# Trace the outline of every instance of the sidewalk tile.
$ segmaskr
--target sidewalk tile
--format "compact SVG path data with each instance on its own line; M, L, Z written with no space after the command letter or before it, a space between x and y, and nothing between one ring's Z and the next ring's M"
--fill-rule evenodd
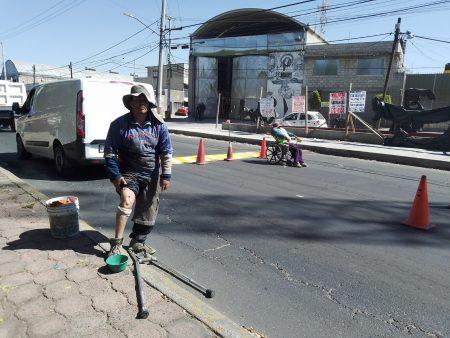
M47 285L52 283L58 281L65 279L66 274L64 270L57 270L53 269L51 270L42 272L35 275L34 276L34 282L41 285Z
M98 277L97 272L96 270L89 266L81 267L77 266L67 270L67 279L68 279L77 283L79 283Z
M148 319L154 323L163 326L163 327L170 323L179 319L186 316L187 312L177 305L171 302L163 301L153 306Z
M120 293L113 291L109 292L109 293L93 297L93 306L97 311L101 311L107 313L113 313L118 311L124 307L128 305L127 299Z
M20 272L20 273L8 275L0 278L0 285L13 286L17 286L25 284L32 282L33 278L33 275L28 272Z
M62 316L58 314L52 314L48 316L37 318L31 324L28 330L28 335L32 337L42 337L51 336L65 329L67 323L66 319Z
M101 295L106 293L110 293L112 291L110 282L108 280L98 277L98 278L90 280L80 283L79 288L81 294L83 295L92 297Z
M42 292L42 288L33 283L29 283L27 284L21 285L17 287L14 287L7 295L7 299L12 303L16 305L23 303L40 296Z
M56 312L61 314L66 317L75 315L79 313L82 313L91 308L91 301L88 297L80 295L75 295L60 299L56 301L55 310Z
M96 337L98 337L97 330L102 330L108 327L106 323L107 319L106 315L95 311L91 308L90 308L82 313L77 314L70 317L70 328L69 332L78 333L79 335L83 335L92 334Z
M25 263L20 261L16 261L18 262L10 262L3 264L0 263L0 277L4 277L5 276L22 272L25 272Z
M5 320L0 326L0 337L6 337L4 338L15 337L26 337L26 333L27 329L26 325L22 322L13 317L9 319L5 319Z
M54 302L44 297L41 297L21 305L18 309L16 313L17 317L22 320L30 322L36 318L41 317L48 317L54 313L53 311L55 306Z
M61 280L48 285L45 287L44 292L46 296L47 297L55 299L60 299L71 296L79 294L78 289L79 289L78 285L73 282L66 280Z
M183 318L172 323L166 326L165 328L169 334L169 338L186 338L186 332L189 332L190 337L202 338L206 338L217 337L213 333L200 322L194 318Z
M167 332L162 328L158 325L145 320L140 320L133 325L129 327L124 328L124 332L126 333L128 337L139 338L146 338L150 337L155 338L164 338L168 336ZM190 337L194 337L189 335L188 335Z

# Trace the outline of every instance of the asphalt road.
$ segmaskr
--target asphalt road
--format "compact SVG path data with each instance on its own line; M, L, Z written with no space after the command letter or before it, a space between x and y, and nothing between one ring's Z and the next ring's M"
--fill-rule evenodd
M220 161L201 166L186 164L174 166L172 188L162 196L158 225L149 243L156 248L160 259L216 291L215 299L204 300L237 322L272 337L450 336L450 209L450 172L323 155L306 152L305 159L310 166L302 169L268 165L262 160L252 159L229 162ZM0 164L50 197L73 194L80 198L81 217L93 226L108 235L112 233L118 199L102 168L81 169L69 179L57 178L50 162L42 159L16 161L14 134L0 131ZM431 220L436 227L426 232L400 225L407 216L422 174L427 175ZM173 135L175 156L194 155L199 139ZM226 142L207 140L207 153L226 153ZM259 150L254 146L236 144L236 151Z

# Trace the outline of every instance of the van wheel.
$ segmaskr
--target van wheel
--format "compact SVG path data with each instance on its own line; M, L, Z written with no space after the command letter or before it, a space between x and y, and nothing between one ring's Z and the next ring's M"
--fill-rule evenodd
M68 161L63 148L63 147L59 144L55 146L54 151L54 160L55 168L57 172L58 175L63 176L67 174L69 169L69 166Z
M23 160L28 159L31 157L31 153L27 152L25 148L22 140L20 136L17 136L16 139L17 155L20 160Z

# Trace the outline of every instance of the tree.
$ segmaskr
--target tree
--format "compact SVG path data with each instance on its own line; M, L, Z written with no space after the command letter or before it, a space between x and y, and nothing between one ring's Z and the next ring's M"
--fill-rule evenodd
M384 102L390 104L392 104L392 97L390 95L386 94L385 97ZM381 102L383 95L382 93L378 93L380 94L376 94L375 97L379 99Z
M312 92L309 102L309 110L315 111L319 111L321 107L321 98L320 94L318 90L316 90Z

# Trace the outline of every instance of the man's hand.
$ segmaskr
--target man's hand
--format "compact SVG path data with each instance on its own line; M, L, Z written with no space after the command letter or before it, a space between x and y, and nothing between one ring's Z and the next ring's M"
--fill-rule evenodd
M170 185L170 181L162 179L160 181L160 186L162 191L164 191L168 189L169 189Z
M114 186L117 193L120 193L120 191L122 187L127 185L127 183L125 179L122 176L118 178L117 179L112 181L112 183Z

